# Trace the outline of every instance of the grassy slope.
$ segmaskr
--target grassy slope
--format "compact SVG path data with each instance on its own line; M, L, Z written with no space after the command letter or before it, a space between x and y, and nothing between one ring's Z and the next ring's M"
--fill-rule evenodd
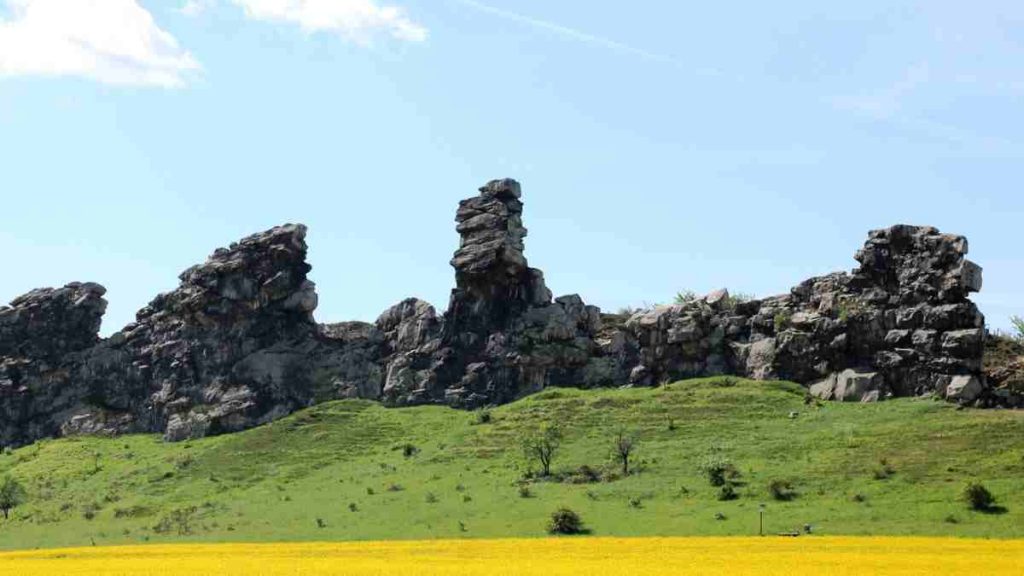
M0 548L176 541L247 541L542 536L547 515L561 504L574 508L597 535L744 535L757 532L757 504L767 502L766 527L772 533L811 523L819 534L905 534L1024 538L1024 412L959 410L942 402L908 399L872 404L803 405L803 389L791 384L739 381L728 387L713 379L686 381L655 389L582 391L554 389L494 410L492 424L475 425L471 414L440 407L385 409L365 400L327 403L248 432L171 445L150 434L110 439L74 438L41 442L0 457L0 476L9 472L26 483L32 500L14 511L10 522L0 522ZM596 484L534 483L532 498L519 498L516 482L525 470L518 447L522 432L554 418L568 431L555 469L608 464L613 433L621 425L638 433L640 471L626 479ZM697 468L709 450L717 450L737 464L743 474L739 500L722 503ZM999 515L970 512L957 498L967 480L983 480L1007 510ZM800 496L789 502L771 502L765 485L776 478L793 480ZM876 480L872 474L884 457L896 471L890 479ZM173 511L196 507L184 535ZM406 459L400 447L409 442L421 451ZM641 498L641 507L630 506L630 498Z

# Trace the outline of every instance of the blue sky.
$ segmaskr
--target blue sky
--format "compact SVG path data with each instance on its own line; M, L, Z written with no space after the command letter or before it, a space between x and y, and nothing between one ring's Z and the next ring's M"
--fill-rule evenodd
M1024 312L1024 270L1019 231L1024 218L1024 2L946 1L776 2L592 2L432 0L0 0L0 302L36 287L89 279L107 285L110 304L103 333L119 329L157 293L175 288L178 273L234 239L287 221L309 224L310 259L320 295L319 321L370 320L401 298L418 295L443 309L454 280L448 261L458 242L453 221L456 204L488 179L510 176L523 182L529 263L543 269L555 294L575 293L606 309L668 300L681 288L704 292L723 286L764 296L784 291L808 276L855 267L852 257L870 229L898 223L929 224L970 238L971 258L984 267L985 287L975 298L993 327L1008 327L1007 316Z

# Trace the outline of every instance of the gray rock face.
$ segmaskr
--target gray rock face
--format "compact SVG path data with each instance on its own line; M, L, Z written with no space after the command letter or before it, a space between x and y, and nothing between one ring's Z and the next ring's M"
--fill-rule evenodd
M314 284L307 279L305 226L287 225L248 237L225 249L218 249L207 262L182 272L178 289L159 296L137 314L137 321L100 343L97 334L105 304L102 287L94 284L74 284L59 290L37 290L12 302L12 307L0 313L0 353L9 385L0 385L4 417L0 424L0 441L12 445L55 434L142 431L160 431L171 440L245 429L311 404L316 394L310 360L332 355L331 338L322 337L311 315L318 302Z
M855 257L862 265L851 274L838 273L806 280L788 294L751 302L734 302L720 292L682 304L644 311L631 318L625 327L639 343L642 369L634 379L647 384L679 378L728 372L756 378L784 378L811 385L814 396L849 401L942 391L951 377L980 375L985 320L967 295L981 287L980 267L965 259L968 244L963 237L941 233L932 227L899 226L871 232L868 241Z
M1000 401L980 373L985 321L967 295L982 288L981 268L966 259L967 240L932 228L902 225L872 232L857 256L858 269L805 280L786 294L747 302L739 301L723 289L683 303L644 310L628 318L604 314L575 294L553 299L540 270L529 267L525 253L520 184L509 179L491 181L459 206L456 216L460 244L451 261L456 277L448 308L441 316L427 303L412 297L385 311L374 323L356 322L316 325L312 316L319 300L306 263L305 226L285 225L243 239L182 273L178 289L156 297L130 325L102 342L97 336L106 303L102 286L85 283L32 291L0 309L0 445L16 445L53 435L160 432L170 441L246 429L319 401L352 397L378 399L391 406L431 403L467 408L506 402L549 386L651 385L691 376L738 374L758 379L783 378L807 384L812 395L829 400L871 402L895 395L935 394L962 404L986 406Z
M527 230L522 224L521 188L514 180L494 180L480 189L480 196L461 201L456 217L461 243L451 262L456 272L456 287L434 338L412 338L418 346L401 348L388 361L383 396L389 405L441 403L464 407L504 402L551 385L575 385L607 379L603 365L591 362L596 345L593 339L601 324L599 309L585 305L577 295L567 296L553 300L541 271L529 267L523 252ZM415 333L431 335L429 330L415 329ZM428 325L434 320L431 308Z
M58 289L38 289L13 300L10 306L0 307L0 445L18 445L59 433L62 425L70 419L83 391L72 386L72 374L81 355L99 341L98 333L107 303L103 298L105 290L101 285L90 283L73 283Z

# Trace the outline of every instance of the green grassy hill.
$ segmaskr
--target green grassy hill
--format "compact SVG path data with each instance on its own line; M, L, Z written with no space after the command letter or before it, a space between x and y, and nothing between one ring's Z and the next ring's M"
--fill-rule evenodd
M264 427L237 434L169 445L152 434L114 438L74 438L45 441L0 456L0 477L10 473L26 486L30 499L0 523L0 549L168 541L246 541L541 536L550 513L563 504L579 512L587 526L597 535L748 535L757 532L758 505L766 502L765 531L778 532L810 524L818 534L905 534L1024 538L1024 412L961 410L939 401L906 399L877 403L804 405L804 390L795 384L723 379L690 380L658 388L588 391L553 389L492 411L491 423L476 423L477 415L436 406L389 410L367 401L340 401L316 406ZM558 422L566 434L553 468L565 481L532 481L524 498L519 484L527 469L519 446L523 435L546 422ZM623 427L638 437L635 474L583 484L570 472L585 464L609 474L614 433ZM722 502L699 468L710 457L730 460L739 472L736 500ZM969 511L959 496L968 480L985 483L1003 508L987 513ZM771 480L790 480L797 494L791 501L775 501L767 490Z

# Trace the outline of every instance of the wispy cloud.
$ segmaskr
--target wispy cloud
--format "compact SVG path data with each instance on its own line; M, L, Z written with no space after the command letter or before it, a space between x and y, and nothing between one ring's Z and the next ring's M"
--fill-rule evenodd
M883 89L858 95L834 97L830 102L838 109L862 115L870 119L915 132L926 137L947 142L956 146L982 153L1019 155L1024 151L1019 144L1006 139L984 135L949 123L927 118L915 113L911 102L918 92L926 92L930 84L939 82L932 73L933 68L927 61L908 67L900 78Z
M847 96L841 96L834 99L834 103L837 107L852 110L870 115L877 118L891 118L901 111L904 106L905 99L912 95L915 90L930 80L930 66L925 62L909 67L899 79L890 85L880 90L862 94Z
M679 65L680 63L670 56L657 53L567 26L517 13L482 3L475 0L454 0L457 4L500 18L524 25L554 33L566 38L606 48L615 51L640 57L649 60Z
M368 44L376 34L382 33L399 40L422 43L428 36L427 28L410 18L402 7L380 5L373 0L229 0L234 4L243 8L248 17L257 20L295 24L310 32L332 32L360 44Z
M200 66L190 53L180 47L175 38L157 26L151 14L134 0L3 0L8 10L8 19L0 19L0 76L76 76L112 84L147 86L178 87L185 85L187 74L198 70Z

